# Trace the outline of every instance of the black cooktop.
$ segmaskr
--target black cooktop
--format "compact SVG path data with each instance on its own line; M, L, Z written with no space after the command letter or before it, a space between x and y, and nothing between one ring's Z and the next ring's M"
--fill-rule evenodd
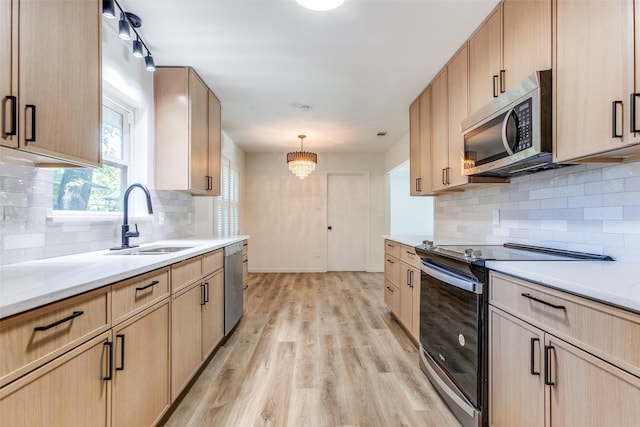
M427 258L444 257L461 262L483 264L485 260L508 261L561 261L584 260L610 261L614 260L608 256L549 248L511 243L506 243L502 245L443 245L435 246L430 242L416 247L417 254L423 258Z

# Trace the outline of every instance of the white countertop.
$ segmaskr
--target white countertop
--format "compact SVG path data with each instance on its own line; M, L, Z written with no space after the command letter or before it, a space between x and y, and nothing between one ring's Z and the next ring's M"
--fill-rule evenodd
M488 268L544 285L640 313L640 264L611 261L487 261L486 265Z
M147 255L124 255L125 250L121 252L107 250L25 262L0 266L0 319L31 309L104 286L175 263L249 238L249 236L235 236L231 238L176 239L159 241L140 245L140 249L159 246L184 246L189 248L175 253Z
M422 244L424 240L433 240L433 236L427 235L383 235L382 238L390 240L403 244L414 247Z

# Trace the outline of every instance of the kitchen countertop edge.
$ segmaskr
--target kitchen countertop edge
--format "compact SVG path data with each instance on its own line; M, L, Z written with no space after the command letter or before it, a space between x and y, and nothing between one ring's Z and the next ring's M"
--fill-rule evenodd
M163 240L140 245L140 248L163 245L193 246L182 251L160 255L122 255L106 250L60 257L43 259L0 266L0 320L33 309L72 297L177 263L230 245L251 238L247 235L225 238L188 238ZM82 273L75 278L69 277L68 272L61 273L54 271L68 264L71 269L78 261L82 263ZM86 276L94 276L90 280ZM66 283L60 285L60 280Z

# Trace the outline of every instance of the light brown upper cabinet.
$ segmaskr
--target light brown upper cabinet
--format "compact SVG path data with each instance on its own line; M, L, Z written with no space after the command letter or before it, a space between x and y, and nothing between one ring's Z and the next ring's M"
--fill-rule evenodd
M210 180L208 191L208 195L212 196L216 196L220 195L221 187L221 175L220 171L221 149L221 104L217 97L209 90L208 106L209 118L209 130L208 165Z
M210 123L210 116L220 117L216 110L210 115L209 108L210 104L219 111L219 103L211 102L210 91L194 70L189 67L158 67L154 77L155 107L155 189L185 191L195 195L215 195L213 190L215 180L219 188L220 137L214 138L215 131L211 128L219 128L219 124ZM210 165L217 169L217 176L211 176ZM210 153L213 158L217 157L217 162L210 159ZM212 142L218 146L212 148Z
M410 195L416 196L429 194L431 187L430 165L431 157L431 88L427 87L422 93L414 102L410 107Z
M637 98L631 95L639 90L634 87L634 70L637 53L634 47L634 21L638 16L632 1L575 1L555 0L554 19L556 38L553 70L554 104L554 158L557 162L570 161L605 161L639 153L640 134L632 131L640 128L640 121L632 116Z
M101 162L100 138L101 132L101 21L100 2L92 0L70 2L54 1L45 2L9 0L0 2L0 87L2 99L2 135L0 145L9 146L31 154L19 155L36 162L42 166L53 164L71 164L85 166L99 166Z
M551 69L552 50L551 0L503 0L469 40L469 111L473 112L538 70Z
M468 115L467 95L468 55L466 42L439 75L433 81L431 87L432 103L431 107L432 145L431 181L433 191L447 189L468 183L469 179L462 175L463 137L460 131L460 121Z

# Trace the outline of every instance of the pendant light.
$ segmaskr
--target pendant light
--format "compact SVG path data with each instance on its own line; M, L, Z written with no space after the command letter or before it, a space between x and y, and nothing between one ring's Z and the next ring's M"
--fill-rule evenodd
M300 151L291 152L287 154L287 161L289 170L300 179L303 179L315 170L317 162L317 154L312 152L306 152L303 148L303 141L306 135L299 135L301 146Z

